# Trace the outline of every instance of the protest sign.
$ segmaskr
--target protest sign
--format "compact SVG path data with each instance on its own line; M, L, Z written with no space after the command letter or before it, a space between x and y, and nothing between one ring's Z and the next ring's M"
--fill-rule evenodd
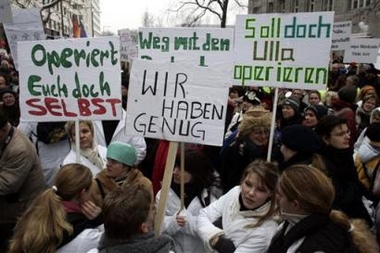
M162 64L158 62L136 59L133 64L130 79L129 96L127 107L127 113L126 130L128 134L173 141L179 141L211 145L221 145L223 140L225 116L226 112L226 102L228 98L228 87L219 85L223 80L220 76L218 71L213 68L207 68L183 64Z
M372 63L376 62L379 48L380 40L380 39L376 38L352 38L351 41L351 45L350 50L346 50L345 53L344 58L344 62L368 63Z
M120 42L121 46L120 53L120 61L128 61L132 59L137 57L137 52L138 52L137 48L137 44L132 35L130 30L128 29L121 29L123 30L118 30L118 34L120 37Z
M242 15L237 16L235 32L235 45L233 73L233 78L236 84L258 86L267 86L287 88L320 89L324 89L327 82L329 57L330 57L331 37L334 12L315 12L313 13L294 13L276 14Z
M229 82L231 78L231 71L233 52L233 29L227 28L222 29L220 28L140 28L138 39L139 53L139 58L152 60L162 62L189 63L204 67L211 67L219 70L223 76L224 83Z
M62 121L78 119L85 120L95 120L120 119L122 111L121 106L121 92L120 85L121 81L119 55L119 37L101 37L93 38L23 42L18 42L18 53L23 56L20 60L20 84L20 101L21 115L24 120L35 121Z
M350 48L350 40L352 32L351 33L352 27L352 22L350 21L347 21L343 22L337 22L333 24L333 30L332 39L331 50L334 51L338 51L343 50L343 51L351 49Z
M46 38L43 27L40 14L40 8L32 8L30 9L18 9L13 11L13 24L4 24L4 29L6 34L7 40L9 44L14 63L16 69L19 69L18 62L17 46L17 42L22 41L28 41L43 40Z

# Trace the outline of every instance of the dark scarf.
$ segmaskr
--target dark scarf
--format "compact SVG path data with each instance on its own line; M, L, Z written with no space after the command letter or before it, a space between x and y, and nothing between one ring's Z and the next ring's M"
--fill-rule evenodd
M289 224L286 221L281 231L278 231L276 235L274 236L268 249L267 253L286 253L288 249L293 243L302 238L306 237L305 239L297 250L297 252L303 253L304 252L308 252L322 251L328 253L351 252L356 252L354 247L346 231L344 231L331 221L328 215L313 214L303 219L296 224L285 234L286 231Z
M141 234L134 237L129 240L119 240L111 239L107 238L105 234L102 237L99 243L99 253L139 253L143 252L146 253L167 253L171 250L174 250L174 246L173 239L167 235L155 236L153 232L150 232L146 234Z
M284 170L292 165L299 164L304 164L308 165L312 163L312 159L313 155L312 153L302 152L298 152L287 161L280 161L280 167L279 165L280 171L284 171Z
M184 186L184 191L185 195L184 199L185 203L184 203L186 208L187 208L195 197L197 197L199 198L201 203L203 204L203 202L201 199L201 192L198 192L195 186L191 183L186 183ZM177 183L172 182L171 187L178 197L180 198L180 184L175 184Z
M20 119L20 109L17 103L19 103L16 101L14 105L10 106L3 105L2 108L2 110L6 116L8 120L11 125L17 127L19 123Z

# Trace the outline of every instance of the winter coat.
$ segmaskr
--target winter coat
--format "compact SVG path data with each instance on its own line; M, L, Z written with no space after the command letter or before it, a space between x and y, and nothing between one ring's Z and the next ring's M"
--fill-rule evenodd
M10 138L8 144L3 148L0 159L0 226L3 224L11 224L16 223L17 219L26 209L32 200L43 191L45 187L44 178L42 171L40 162L36 151L33 145L27 137L17 129L13 127L13 135L6 138Z
M61 166L63 161L67 155L70 151L70 145L69 138L56 143L50 144L46 144L42 141L38 141L37 134L37 122L27 122L21 121L19 125L18 124L18 129L28 137L33 143L37 150L45 179L46 186L52 186L55 176L59 170Z
M130 239L125 241L108 239L105 235L102 237L98 247L98 249L93 249L87 253L140 253L174 253L174 246L172 238L166 235L154 236L153 232L148 232L150 233L137 235Z
M199 212L203 207L198 197L195 197L191 202L188 207L181 211L179 215L186 217L186 224L183 228L179 226L176 221L176 217L179 211L180 211L181 201L177 194L170 188L167 200L165 212L165 216L162 228L162 232L171 236L174 240L175 247L176 249L176 253L180 253L195 252L199 253L206 252L202 241L199 237L197 230L197 224ZM209 203L214 202L220 194L215 195L214 191L210 192L205 189L202 193L202 198L206 204ZM156 197L156 203L158 203L160 199L161 191L159 191Z
M367 190L371 190L372 185L375 178L375 171L378 166L380 162L380 147L375 146L368 142L363 142L358 151L355 158L355 162L356 168L360 182L365 186Z
M146 145L145 140L143 137L135 136L131 136L126 134L125 131L126 113L124 109L122 115L123 116L118 125L117 126L112 138L111 143L115 141L118 141L132 145L136 150L138 154L138 158L137 159L136 164L140 163L145 157L146 155ZM103 126L101 121L93 121L94 126L95 138L96 142L100 145L104 147L107 147L105 138L104 133Z
M86 229L83 231L71 241L57 250L56 253L65 253L82 252L86 252L98 246L100 239L104 232L104 227L103 225L99 226L99 227L91 229Z
M108 177L105 170L103 170L97 174L91 185L91 197L94 202L97 206L102 207L105 196L110 192L114 190L120 188L118 187L125 188L130 187L136 185L141 185L147 188L151 193L153 199L153 194L152 183L148 178L144 177L142 173L137 169L133 168L128 174L126 178L122 182L118 182L122 185L120 187L112 178Z
M328 175L332 180L336 194L333 206L334 209L341 210L351 218L360 218L366 220L369 225L372 226L372 221L362 201L363 194L365 193L363 188L359 181L353 157L353 151L351 148L345 149L337 149L329 145L324 148L322 153L325 159Z
M88 159L85 157L81 155L80 154L80 159L79 163L89 168L95 178L96 174L100 172L103 168L99 168L95 165ZM69 153L66 157L62 163L62 165L65 165L71 163L77 163L76 158L76 153L72 148ZM106 158L107 150L105 147L98 145L98 151L99 155L103 161L104 165L105 168L107 160Z
M273 238L268 250L267 253L315 253L319 252L330 253L358 253L357 249L353 243L348 232L341 228L330 219L328 215L319 215L315 214L307 217L298 222L287 231L288 222L284 222L279 226L279 230Z
M208 251L214 251L210 244L210 239L218 235L223 235L234 243L236 248L235 253L261 253L266 251L271 239L275 233L278 225L272 217L263 222L260 226L251 228L251 226L257 223L258 219L257 217L266 213L270 205L270 202L267 203L255 210L241 211L240 210L239 196L241 192L240 186L236 186L227 193L205 208L201 210L198 219L198 232ZM222 229L213 225L213 222L217 221L217 220L222 217Z

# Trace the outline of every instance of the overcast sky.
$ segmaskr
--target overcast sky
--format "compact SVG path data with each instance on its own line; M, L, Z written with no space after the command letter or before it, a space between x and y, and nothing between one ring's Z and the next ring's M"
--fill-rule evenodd
M166 10L173 7L170 3L175 3L180 0L101 0L101 30L110 30L116 33L118 29L128 28L132 29L136 29L142 25L142 19L145 11L148 11L151 15L163 18L165 21L167 14ZM210 17L208 22L215 22L214 17ZM235 18L229 18L229 24L233 23ZM230 15L231 17L236 15Z

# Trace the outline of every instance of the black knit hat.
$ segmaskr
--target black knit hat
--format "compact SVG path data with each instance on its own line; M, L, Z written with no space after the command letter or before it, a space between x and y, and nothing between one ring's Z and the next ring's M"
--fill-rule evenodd
M322 117L327 115L328 113L328 108L326 106L322 105L309 105L309 106L305 108L304 112L306 112L308 110L312 111L314 113L318 120L322 118Z
M284 128L282 132L282 144L288 148L294 151L305 153L314 153L320 151L321 147L321 142L319 138L315 132L309 127L302 125L292 125Z
M369 125L365 133L367 137L368 137L370 141L376 142L380 142L380 123L376 122Z
M343 87L339 89L338 93L339 99L345 102L352 104L354 104L356 100L357 92L357 87L353 85L348 85L350 86L343 86Z
M290 98L286 98L283 102L282 105L287 105L291 107L296 112L300 111L299 110L299 108L300 104L298 100L292 97L288 97Z

